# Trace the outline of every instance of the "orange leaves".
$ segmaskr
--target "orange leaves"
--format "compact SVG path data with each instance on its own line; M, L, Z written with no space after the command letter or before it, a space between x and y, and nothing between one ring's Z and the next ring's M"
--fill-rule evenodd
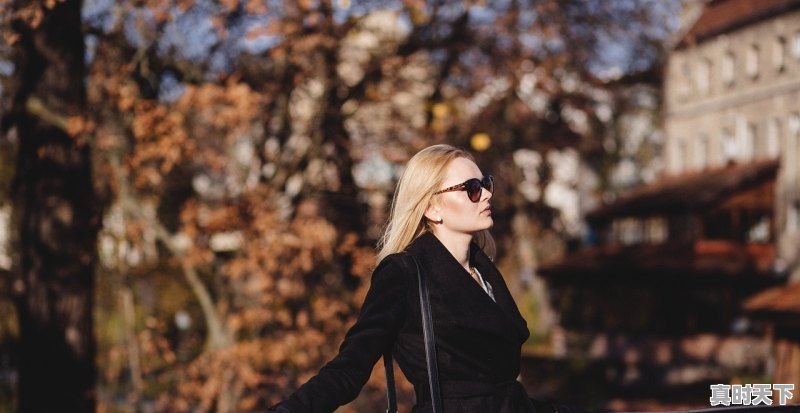
M5 44L10 46L15 44L19 40L21 36L18 33L6 30L4 30L2 34Z
M288 27L286 23L280 20L276 19L268 21L265 25L256 26L249 28L245 34L245 38L249 40L253 40L261 36L266 36L283 35L288 34L285 32L285 28Z
M268 10L266 4L263 0L247 0L247 4L245 6L245 11L250 14L254 14L254 15L267 13Z
M9 17L18 20L32 29L36 29L41 23L44 17L45 10L43 8L41 3L35 2L31 2L18 10Z
M65 1L66 0L44 0L44 7L47 9L52 9L59 3L61 3Z
M311 303L311 308L314 318L320 320L324 320L334 318L344 314L348 314L350 310L346 304L341 300L336 298L320 297Z
M244 361L256 358L263 352L263 347L254 343L247 343L232 346L228 348L205 353L190 363L184 371L185 376L177 379L176 386L179 394L175 397L165 398L163 402L167 411L196 411L199 406L204 410L210 410L223 399L229 398L228 402L234 403L230 411L238 411L249 410L247 406L251 406L259 400L251 391L248 397L242 397L246 389L253 389L260 385L265 379L251 363Z
M170 19L171 15L170 10L171 4L162 0L144 0L144 7L151 11L155 21L159 23L163 23Z
M175 3L178 8L181 12L184 12L188 10L196 4L196 0L176 0Z
M118 92L118 96L117 105L119 111L124 112L131 110L136 102L140 99L136 85L131 82L121 83L121 86L115 90L111 89L112 93L115 91Z
M291 231L298 237L301 259L301 268L306 271L309 271L313 262L317 260L330 260L333 255L333 246L337 233L336 228L327 221L321 218L295 220L290 227Z
M189 139L185 127L185 117L182 113L169 111L167 107L146 102L135 104L134 111L134 117L131 125L133 134L138 141L135 152L131 158L131 166L135 168L146 163L157 164L159 173L168 174L176 164L184 161L185 155L194 148L195 143Z
M67 132L69 135L74 137L83 134L92 132L96 127L96 125L85 117L81 115L82 116L72 116L67 118L66 127Z
M217 231L226 231L226 230L242 228L244 225L237 207L228 205L213 209L206 210L204 214L199 217L203 229L210 232Z
M160 173L167 174L178 164L192 163L206 166L217 171L221 170L225 165L230 142L257 119L260 109L260 96L245 85L232 81L227 86L208 84L197 86L188 86L182 97L172 104L149 102L141 102L134 106L134 118L130 126L137 141L130 165L134 169L143 164L157 164Z
M254 120L254 117L260 113L262 97L245 84L240 82L235 77L228 80L227 85L204 84L200 86L189 86L182 97L178 100L176 109L194 115L193 121L200 127L210 126L214 128L237 131ZM223 133L223 135L230 136L234 133Z
M159 394L158 411L191 411L201 409L214 409L223 398L236 402L235 411L249 410L262 405L273 395L264 391L264 387L296 385L296 381L308 376L325 360L334 355L340 338L351 321L357 304L341 282L340 257L349 256L354 269L367 273L374 260L371 249L360 246L357 234L353 233L342 236L332 224L321 216L321 206L315 201L306 201L297 206L295 218L282 217L279 212L278 194L268 187L258 187L232 200L213 203L190 197L180 212L180 233L191 240L182 264L195 266L201 272L207 274L217 268L213 284L215 307L224 321L225 329L236 341L222 350L206 350L190 361L180 360L180 347L170 348L169 334L163 323L148 323L148 327L140 336L146 376L158 378L158 385L170 390ZM205 244L211 235L220 231L241 233L244 239L243 247L234 254L224 257L216 256ZM287 378L286 371L298 372ZM193 331L195 340L200 333Z
M231 141L246 131L256 122L261 111L262 98L245 84L232 79L226 85L204 84L197 86L187 86L182 96L173 103L160 102L142 99L135 84L129 81L116 83L110 78L105 90L116 103L116 109L122 113L132 113L130 120L130 129L136 143L129 157L129 165L137 188L161 192L164 181L155 174L167 175L178 165L189 163L219 171L225 168L229 155Z
M142 365L142 372L147 374L157 369L163 368L163 366L171 364L175 362L175 355L166 339L162 334L164 327L163 323L150 318L147 323L149 327L138 334L138 339L139 351L142 353L143 359L151 361Z
M220 5L226 13L229 13L235 11L238 7L241 1L237 0L220 0L219 3Z
M358 276L363 278L370 274L374 266L376 257L374 249L370 247L358 246L360 239L358 234L351 232L345 235L336 250L337 255L350 255L352 264L349 272L353 275Z

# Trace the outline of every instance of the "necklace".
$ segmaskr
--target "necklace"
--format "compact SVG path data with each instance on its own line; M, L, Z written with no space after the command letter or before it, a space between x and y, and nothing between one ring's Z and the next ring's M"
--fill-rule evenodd
M476 282L480 283L480 281L481 281L476 269L474 266L470 266L470 273L472 277Z
M475 267L471 266L470 268L470 272L473 278L490 297L494 301L496 301L495 297L493 293L491 285L485 281Z

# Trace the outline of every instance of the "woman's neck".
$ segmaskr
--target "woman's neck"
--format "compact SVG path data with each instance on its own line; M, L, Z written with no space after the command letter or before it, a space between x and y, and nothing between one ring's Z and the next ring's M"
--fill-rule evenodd
M468 271L470 266L469 257L469 247L473 235L461 233L442 233L441 230L433 233L457 261Z

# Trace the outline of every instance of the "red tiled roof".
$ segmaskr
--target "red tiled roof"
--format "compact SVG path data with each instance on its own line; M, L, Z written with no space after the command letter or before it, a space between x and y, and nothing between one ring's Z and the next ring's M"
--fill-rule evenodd
M718 35L794 9L800 6L800 1L796 0L712 0L706 4L699 18L676 46L680 48L700 42L710 37Z
M716 203L736 193L753 187L759 184L775 179L779 164L778 160L765 160L742 164L736 164L702 172L666 177L653 183L636 188L621 197L614 203L600 207L586 214L586 219L595 222L613 219L617 217L636 216L645 216L663 213L685 212L700 209Z
M701 240L693 243L668 243L664 244L623 246L619 245L606 245L583 248L570 254L559 261L541 266L538 271L548 279L566 283L569 279L596 280L608 280L654 282L673 282L683 278L698 283L702 281L731 283L746 289L745 283L767 286L782 282L772 268L775 257L774 245L768 244L743 244L736 242L720 240Z
M800 313L800 281L782 286L770 288L748 299L744 304L744 309L750 311L759 311L777 313Z

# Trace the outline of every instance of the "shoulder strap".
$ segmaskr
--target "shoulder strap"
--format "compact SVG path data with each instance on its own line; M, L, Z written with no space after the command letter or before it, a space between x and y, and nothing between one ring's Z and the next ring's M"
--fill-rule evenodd
M383 358L386 375L387 395L387 403L388 405L386 413L398 413L394 377L392 359L391 350L389 349L384 353Z
M420 269L416 260L411 256L416 268L419 282L420 298L426 358L432 406L434 413L442 413L441 396L439 385L439 379L433 327L430 304L430 298L427 279L424 274Z
M420 302L427 369L429 381L432 407L434 413L441 413L442 409L437 360L436 355L434 334L430 304L430 295L428 289L428 282L423 272L421 271L417 262L411 254L406 253L402 255L409 258L413 261L417 277L420 296ZM387 389L387 398L388 404L387 413L397 413L395 386L390 348L384 354L384 366L386 371ZM407 266L404 258L404 266Z

